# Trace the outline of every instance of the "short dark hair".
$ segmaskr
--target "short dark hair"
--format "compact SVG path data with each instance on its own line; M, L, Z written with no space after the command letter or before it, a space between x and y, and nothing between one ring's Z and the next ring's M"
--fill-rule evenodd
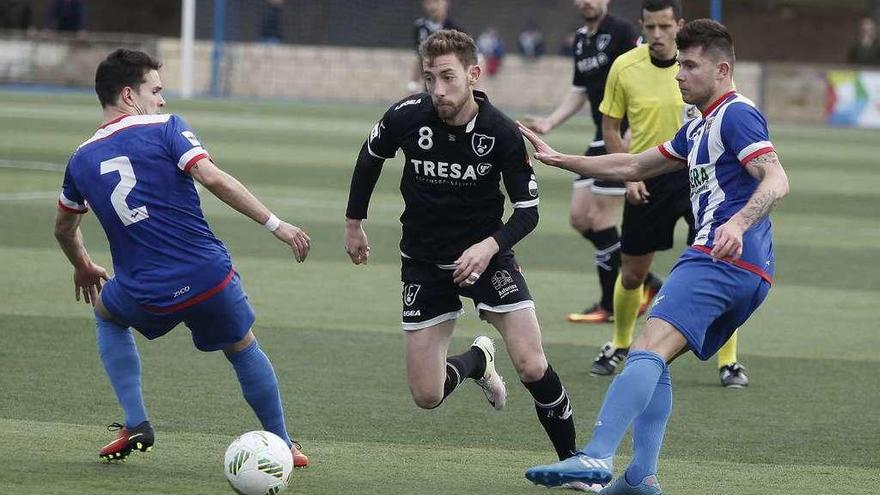
M681 4L679 0L643 0L642 5L642 11L655 12L671 8L675 19L679 19L683 18L683 12Z
M157 70L161 67L161 63L147 54L141 51L120 48L108 55L98 66L95 77L95 90L103 108L115 104L118 97L124 87L138 88L145 80L145 74L151 70Z
M727 28L722 24L716 21L709 19L697 19L689 22L677 33L676 40L677 46L679 50L683 50L693 47L702 47L704 52L713 51L728 59L732 65L735 61L735 55L733 39Z
M454 53L466 68L477 64L477 48L475 42L468 34L455 30L441 30L434 33L422 42L419 48L420 57L424 60L430 61L440 56Z

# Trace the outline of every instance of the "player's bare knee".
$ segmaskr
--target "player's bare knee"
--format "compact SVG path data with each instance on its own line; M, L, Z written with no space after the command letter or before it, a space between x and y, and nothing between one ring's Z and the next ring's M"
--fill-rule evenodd
M613 227L615 223L612 210L606 209L600 209L596 208L589 211L586 216L586 220L594 231L600 231L608 228Z
M418 407L424 409L433 409L439 406L443 399L442 393L435 393L423 391L419 391L412 389L411 391L413 400Z
M239 341L224 348L223 349L224 353L228 355L236 353L241 351L247 348L256 339L253 333L250 329L245 336Z
M512 359L519 378L522 382L530 383L538 381L543 377L547 369L548 365L547 361L543 354L541 354Z
M583 233L591 230L591 224L589 215L582 212L576 213L570 213L569 219L569 223L571 227L579 233Z

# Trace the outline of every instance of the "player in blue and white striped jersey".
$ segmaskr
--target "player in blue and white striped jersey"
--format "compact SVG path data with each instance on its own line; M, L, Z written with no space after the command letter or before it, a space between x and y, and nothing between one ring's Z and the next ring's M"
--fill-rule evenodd
M536 149L535 157L545 163L588 175L623 181L640 180L687 167L690 178L690 196L695 219L696 241L679 258L650 310L644 331L632 346L624 370L610 386L597 419L590 442L572 458L552 465L533 467L525 475L533 482L554 487L565 484L604 485L611 481L613 457L629 425L633 425L633 458L624 475L599 493L610 495L632 494L653 495L662 493L656 478L657 462L672 404L671 381L668 364L689 350L702 360L710 358L763 302L770 288L775 267L769 211L789 192L788 180L771 142L765 119L752 102L734 92L732 80L735 59L732 39L726 28L713 20L701 19L688 23L677 35L680 68L677 78L684 101L699 108L703 116L684 125L672 140L636 155L616 154L599 157L562 156L524 127L520 128Z

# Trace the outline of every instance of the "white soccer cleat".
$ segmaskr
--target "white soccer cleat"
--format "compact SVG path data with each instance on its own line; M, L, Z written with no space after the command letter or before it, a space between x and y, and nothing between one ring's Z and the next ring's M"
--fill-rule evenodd
M476 347L482 351L485 357L485 370L482 378L476 380L476 383L482 388L487 400L494 409L499 410L503 409L506 403L507 392L503 379L497 372L494 365L495 359L495 346L493 340L486 336L478 336L473 342L472 347Z

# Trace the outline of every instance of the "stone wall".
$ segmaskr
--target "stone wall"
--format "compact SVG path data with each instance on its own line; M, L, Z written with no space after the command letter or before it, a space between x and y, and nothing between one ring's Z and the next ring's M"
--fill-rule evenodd
M409 79L416 57L407 50L350 48L315 46L268 45L241 43L226 45L222 88L228 95L251 96L389 104L405 95L404 85ZM493 78L484 78L482 85L494 103L502 107L541 112L550 112L571 86L571 61L563 57L546 57L533 62L512 55L506 59L499 73ZM170 38L159 41L159 54L165 65L163 76L168 89L179 87L179 42ZM741 62L736 69L737 88L744 94L757 102L761 100L761 65ZM211 43L199 41L196 45L195 93L206 93L210 88Z
M317 101L332 101L386 105L405 96L405 83L409 80L415 57L409 50L231 43L227 47L221 71L222 94L239 97L262 97ZM156 54L163 61L162 77L168 92L172 94L180 88L180 47L177 38L153 39L149 38L70 40L30 40L0 37L0 83L55 84L92 88L96 64L114 47L123 45L146 50ZM741 62L736 65L735 77L738 90L760 105L770 120L814 124L823 124L826 95L826 71L832 66L777 63L760 64ZM512 110L545 113L551 111L570 87L571 63L564 57L546 57L536 62L529 62L512 55L506 59L500 72L493 78L485 78L482 86L498 106ZM194 81L196 94L208 94L211 84L212 42L196 42Z

